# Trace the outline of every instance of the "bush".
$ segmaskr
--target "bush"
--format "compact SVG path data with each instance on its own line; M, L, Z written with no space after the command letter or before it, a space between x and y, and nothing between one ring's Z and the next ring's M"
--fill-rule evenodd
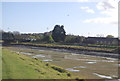
M67 71L60 67L56 66L52 66L51 68L53 68L53 69L58 71L62 73L68 72Z
M47 64L44 65L49 66L48 62Z
M80 36L71 35L67 35L65 39L65 43L82 43L84 39L84 37Z
M69 73L68 72L67 76L71 77L71 74Z
M41 40L48 43L53 43L54 41L51 35L48 35L44 36L45 37Z
M86 81L83 79L79 79L78 77L74 80L79 81Z

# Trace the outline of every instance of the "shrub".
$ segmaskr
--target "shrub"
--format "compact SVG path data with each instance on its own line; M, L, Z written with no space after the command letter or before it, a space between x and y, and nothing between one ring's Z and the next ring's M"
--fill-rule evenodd
M84 79L79 79L78 77L74 80L79 81L84 81Z
M51 66L52 69L53 67L53 69L58 71L62 73L68 72L67 71L60 67L56 66Z
M67 76L71 77L71 74L69 73L68 72Z
M49 66L48 62L46 65L47 66Z

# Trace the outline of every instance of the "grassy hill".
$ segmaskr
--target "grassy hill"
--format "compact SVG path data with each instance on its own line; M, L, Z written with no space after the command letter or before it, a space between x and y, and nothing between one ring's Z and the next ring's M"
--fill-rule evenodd
M28 56L20 54L18 54L7 49L5 48L7 47L3 48L2 49L2 57L3 55L2 62L3 62L2 66L3 70L2 68L3 73L2 78L5 79L70 79L75 77L72 77L70 73L60 67L51 65L46 62L41 61L36 58L32 58Z

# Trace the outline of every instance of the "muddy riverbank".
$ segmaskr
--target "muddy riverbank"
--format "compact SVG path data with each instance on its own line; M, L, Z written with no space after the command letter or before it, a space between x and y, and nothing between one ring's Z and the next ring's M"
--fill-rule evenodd
M10 50L19 54L23 54L31 57L32 58L36 58L42 61L44 61L54 65L59 66L73 73L73 75L81 77L85 79L99 79L103 78L112 79L115 77L116 79L118 75L118 60L114 58L103 57L91 55L87 55L80 53L82 54L78 54L73 51L70 51L65 49L61 49L45 48L41 47L27 46L20 45L16 46L17 45L8 47L9 50L10 48Z
M119 57L119 54L108 52L104 51L106 52L102 51L94 51L88 50L84 50L80 49L82 50L78 49L70 48L58 47L54 47L40 46L32 45L26 44L28 45L20 44L14 44L11 46L22 46L33 47L33 49L37 47L38 48L44 49L47 50L51 50L63 52L74 53L79 54L90 55L94 56L107 57L119 59L120 55Z

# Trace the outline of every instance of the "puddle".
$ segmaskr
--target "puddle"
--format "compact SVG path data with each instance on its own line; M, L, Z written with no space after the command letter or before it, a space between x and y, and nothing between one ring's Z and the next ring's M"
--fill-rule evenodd
M44 50L38 50L41 51L46 51Z
M35 58L40 57L46 57L43 55L36 55L31 57Z
M115 62L113 61L105 61L108 62Z
M112 60L116 60L118 59L111 58L107 58L105 59Z
M80 54L72 53L70 54L74 55L78 55Z
M72 67L75 68L87 68L84 66L79 66L77 67Z
M30 47L34 49L39 48L37 47Z
M75 59L78 60L87 61L100 62L116 62L113 60L93 60L81 58L82 59Z
M89 64L93 64L98 62L86 62Z
M62 52L66 52L68 50L62 49L51 49L54 51Z
M81 70L77 70L70 68L69 68L65 70L77 72Z
M112 77L117 79L118 78L120 77L117 75L112 75Z
M64 59L68 59L77 60L90 60L86 58L88 57L80 57L79 54L73 54L72 52L72 55L66 55L65 54Z
M45 60L41 60L43 61L47 61L45 62L49 61L53 61L54 60L47 59Z
M118 60L113 58L112 58L102 57L108 60Z
M97 73L93 73L93 74L98 76L102 78L112 79L112 77L103 75L101 75Z
M101 60L98 62L115 62L112 60Z
M58 51L59 51L59 49L53 49L51 50Z
M31 53L21 52L17 52L19 53L27 55L34 55Z
M79 54L76 54L76 53L71 53L72 55L65 55L65 59L72 59L72 60L81 60L81 61L92 61L92 62L115 62L117 59L114 59L114 58L106 58L106 57L101 57L101 58L105 58L105 59L101 59L101 60L91 60L91 59L90 60L89 57L84 55L83 56L79 56ZM78 56L77 56L78 55ZM92 57L92 56L91 56ZM105 60L106 59L106 60Z
M118 65L119 68L120 66L120 64L116 64Z

